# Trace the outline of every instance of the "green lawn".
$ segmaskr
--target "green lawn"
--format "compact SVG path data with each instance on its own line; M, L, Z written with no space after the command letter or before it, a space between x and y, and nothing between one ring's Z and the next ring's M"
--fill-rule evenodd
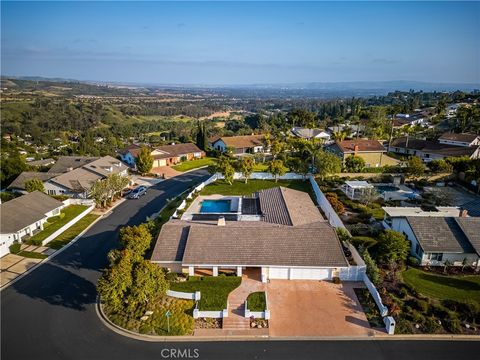
M201 298L199 302L199 309L209 311L218 311L226 309L228 294L240 285L241 281L241 277L233 276L217 276L219 277L207 276L204 277L190 276L187 281L181 282L174 282L170 283L170 289L174 291L189 292L201 291Z
M480 302L480 276L470 275L472 276L447 276L435 274L412 268L410 268L402 273L402 277L407 284L415 288L415 290L424 295L436 298L441 300L446 299L461 301L472 300Z
M209 157L204 157L206 158L185 161L177 165L173 166L173 169L183 172L198 168L200 167L213 165L215 161L215 158Z
M229 195L235 195L239 196L246 195L248 196L263 189L267 189L281 186L306 192L311 194L313 191L308 180L304 181L300 180L279 180L276 182L273 180L248 180L247 184L243 181L234 181L232 185L230 185L223 180L219 180L207 186L201 191L201 195L210 195L214 194Z
M266 299L265 292L255 292L250 294L247 298L247 305L249 310L252 311L264 311L266 308Z
M48 219L47 223L44 224L44 229L29 239L29 242L40 245L41 241L42 241L59 229L63 226L86 210L89 207L81 205L70 205L62 210L60 215L53 217Z
M47 258L47 255L41 253L30 251L21 251L16 254L27 258L39 259L43 259Z
M100 216L93 214L88 214L53 240L46 245L47 246L54 249L59 249L68 243L76 237L80 233L86 228L96 219Z

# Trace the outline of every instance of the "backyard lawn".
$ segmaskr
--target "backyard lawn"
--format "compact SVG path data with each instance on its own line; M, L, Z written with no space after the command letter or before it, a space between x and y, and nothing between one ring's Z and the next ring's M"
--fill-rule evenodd
M220 276L216 277L210 276L201 277L195 276L190 276L187 281L179 282L170 282L170 289L174 291L188 292L192 293L196 291L201 291L201 298L199 302L199 309L207 311L218 311L226 309L228 294L240 285L241 281L241 277L233 276Z
M54 249L59 249L68 243L72 240L86 228L96 219L100 216L93 214L88 214L53 240L46 245L47 246Z
M306 192L312 195L312 190L309 180L279 180L276 182L273 180L261 180L253 179L248 181L246 185L244 181L234 181L232 185L229 184L223 180L219 180L206 186L201 192L201 195L208 195L217 194L226 195L249 196L258 191L281 186Z
M41 241L42 241L59 229L70 221L75 218L87 209L89 207L82 205L71 205L61 210L60 215L49 218L47 222L44 225L44 229L30 238L29 242L40 245Z
M410 268L402 273L402 277L407 284L415 288L415 290L424 295L436 298L441 300L446 299L459 301L472 300L480 302L480 276L470 275L472 276L448 276L435 274L412 268Z
M209 166L214 164L215 158L209 157L205 157L205 158L193 160L185 161L177 165L173 166L173 170L174 169L178 171L183 172L201 167L205 166Z
M263 292L255 292L250 294L247 298L247 305L249 310L252 311L264 311L266 308L266 301L265 292L261 291Z

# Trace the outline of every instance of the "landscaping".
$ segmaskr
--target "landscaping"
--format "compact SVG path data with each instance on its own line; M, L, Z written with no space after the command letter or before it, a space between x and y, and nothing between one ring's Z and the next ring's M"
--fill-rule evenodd
M210 166L215 164L215 158L209 157L203 157L205 158L192 160L185 161L177 165L171 167L174 169L178 171L183 172L187 171L206 166Z
M43 259L47 258L47 255L40 253L32 251L27 251L23 250L19 252L18 251L17 255L22 256L27 258L38 259Z
M210 276L201 277L197 276L190 276L186 281L178 282L170 282L170 289L174 291L187 292L192 293L196 291L201 291L201 298L199 302L199 310L214 311L219 311L227 308L227 300L229 293L239 286L241 282L241 277L220 275L216 277Z
M247 301L248 309L251 311L258 312L265 311L266 307L266 299L265 292L261 291L263 292L256 292L252 293L247 297Z
M44 229L33 236L27 241L34 245L41 245L42 241L66 224L72 220L85 211L89 207L82 205L71 205L61 210L60 215L49 218L43 225Z
M85 229L94 221L100 216L93 214L88 214L57 237L46 245L47 246L54 249L59 249L70 242L72 240Z
M472 300L480 302L480 276L476 275L460 276L452 276L442 275L426 272L415 268L411 268L402 272L402 277L404 281L418 292L423 295L436 298L440 300L446 299L460 301Z
M369 324L373 328L383 328L384 326L383 319L373 298L368 289L362 288L355 288L354 291L364 311Z

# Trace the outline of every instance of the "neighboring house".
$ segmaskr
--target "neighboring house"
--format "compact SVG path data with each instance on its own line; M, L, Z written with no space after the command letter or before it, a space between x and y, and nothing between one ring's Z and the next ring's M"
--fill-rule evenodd
M128 176L128 167L121 161L110 156L99 157L61 157L52 167L47 173L35 172L22 172L7 188L11 190L25 193L25 183L30 179L37 178L43 181L46 193L50 195L65 195L77 198L87 198L92 184L107 177L112 174L118 174L122 176ZM56 170L53 173L52 169Z
M348 136L355 137L361 136L364 133L366 126L362 124L357 125L353 124L338 124L340 125L335 125L327 128L328 133L331 135L335 134L334 133L346 131L348 134Z
M55 160L51 158L46 158L48 159L37 160L29 161L27 164L27 165L35 167L39 167L51 165L55 163Z
M427 162L434 160L443 159L447 157L459 157L466 156L472 159L476 159L480 157L480 145L466 147L466 146L449 145L436 141L432 141L420 139L416 139L407 137L402 137L393 140L388 148L390 152L416 156Z
M164 166L174 165L186 160L198 159L204 157L206 154L193 143L181 143L179 144L174 144L157 147L151 150L151 154L154 160L153 168ZM130 145L120 152L121 159L131 166L135 168L135 162L141 149L139 145Z
M238 277L245 270L258 271L264 283L269 279L307 279L314 280L331 279L336 276L347 280L352 269L345 256L335 230L323 217L307 193L281 187L256 192L250 197L240 197L236 202L240 208L236 213L217 214L205 213L194 214L191 220L171 220L162 227L150 261L173 272L195 275L195 270L210 270L215 277L223 270L235 271Z
M298 127L294 127L291 131L294 136L308 140L313 139L320 139L325 141L329 141L330 139L330 134L327 133L319 129L314 129Z
M265 140L265 135L247 135L245 136L240 136L224 137L218 138L211 143L210 144L211 147L219 151L224 152L229 148L233 148L233 154L236 155L260 153L267 152Z
M43 225L49 217L59 215L61 210L65 205L61 202L56 200L49 196L39 191L35 191L11 200L0 205L0 216L1 220L0 237L0 257L9 253L9 246L16 242L20 242L24 236L32 236L35 232L43 230Z
M438 143L442 144L465 147L480 146L480 135L463 133L445 133L438 139Z
M351 140L337 141L333 144L328 146L326 149L339 156L344 164L347 157L353 155L361 157L365 160L366 167L380 167L386 165L394 165L398 164L398 161L385 155L386 150L380 142L376 140L366 140L358 139L356 140Z

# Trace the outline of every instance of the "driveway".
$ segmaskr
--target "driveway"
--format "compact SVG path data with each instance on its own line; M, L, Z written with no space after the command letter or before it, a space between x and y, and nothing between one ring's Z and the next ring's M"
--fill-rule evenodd
M363 283L350 282L339 284L324 281L302 280L271 280L267 286L268 304L271 314L271 318L269 322L269 330L270 336L366 336L373 334L365 315L354 292L353 287L363 287Z

